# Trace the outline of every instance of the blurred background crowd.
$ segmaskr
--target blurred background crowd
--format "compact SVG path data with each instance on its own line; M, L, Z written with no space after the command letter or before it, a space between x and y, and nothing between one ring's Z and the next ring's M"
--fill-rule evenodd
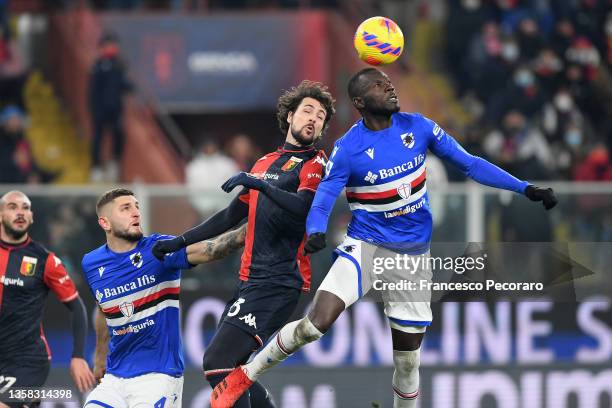
M493 3L474 1L451 2L447 27L447 65L455 81L458 94L478 116L477 128L471 129L475 150L521 177L545 180L611 180L612 174L608 153L612 143L612 78L609 73L612 62L612 15L609 2L592 0L578 1L500 1Z

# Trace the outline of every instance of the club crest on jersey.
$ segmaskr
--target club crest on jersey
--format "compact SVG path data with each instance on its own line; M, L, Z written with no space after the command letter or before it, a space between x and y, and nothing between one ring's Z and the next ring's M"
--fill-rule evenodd
M397 187L397 191L399 196L404 199L408 199L410 197L411 191L411 185L409 184L403 183Z
M354 245L347 245L343 247L344 251L348 253L354 252L352 251L357 247Z
M130 259L133 266L137 268L138 268L142 267L143 263L143 258L140 252L138 252L131 255L130 254Z
M414 136L412 132L408 133L405 133L400 135L400 139L401 138L404 145L405 146L409 148L412 148L414 145L415 140Z
M124 317L130 317L133 315L134 311L134 304L131 302L124 302L120 304L119 308Z
M24 276L33 276L35 273L36 268L38 259L33 257L25 256L22 258L22 262L20 268L20 273Z
M290 171L294 169L299 163L303 161L303 159L293 156L291 156L289 160L282 166L281 170L286 171Z

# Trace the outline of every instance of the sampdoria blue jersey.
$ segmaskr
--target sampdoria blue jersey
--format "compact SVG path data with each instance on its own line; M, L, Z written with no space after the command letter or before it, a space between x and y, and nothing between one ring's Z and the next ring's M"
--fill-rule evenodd
M348 228L348 236L394 249L400 249L415 253L424 253L429 247L432 229L432 220L427 193L425 157L428 149L442 159L448 160L459 168L466 176L486 185L522 193L529 183L517 179L503 170L481 158L469 154L450 136L435 123L418 113L401 113L392 114L391 127L378 131L369 130L361 120L351 127L345 135L336 141L326 168L326 174L317 191L307 219L307 233L326 232L328 219L336 198L345 187L346 197L352 212L352 218Z
M109 352L106 372L119 377L129 378L149 373L162 373L177 377L183 375L184 365L180 333L179 300L181 269L190 268L185 249L167 255L162 263L152 255L151 250L157 240L173 238L165 235L155 234L141 239L133 250L123 253L114 253L106 244L85 255L82 264L87 282L105 317L110 336Z

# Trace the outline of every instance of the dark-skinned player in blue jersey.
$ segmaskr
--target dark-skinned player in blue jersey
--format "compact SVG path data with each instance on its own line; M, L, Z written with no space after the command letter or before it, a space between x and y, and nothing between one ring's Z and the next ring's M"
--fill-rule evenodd
M344 310L368 292L376 278L371 265L363 263L362 254L374 253L404 254L415 257L428 257L431 237L432 221L425 181L426 177L425 158L428 148L436 155L458 167L465 175L482 184L523 194L532 201L541 201L547 210L555 206L557 201L552 190L537 187L516 178L491 163L467 153L453 138L432 121L417 113L401 113L395 89L387 75L372 67L357 72L348 83L348 94L362 118L336 142L327 165L326 174L318 189L307 219L307 242L304 250L312 253L324 248L328 219L335 201L344 188L352 213L346 240L336 250L336 260L317 291L312 308L306 317L285 325L271 342L247 364L234 370L214 391L220 397L213 401L212 408L230 407L263 372L282 361L305 345L318 339L327 331ZM391 328L395 371L392 382L395 408L415 408L419 391L420 346L425 331L432 319L429 298L414 300L410 291L391 293L388 289L383 295L385 310ZM424 267L412 272L426 279L430 277Z

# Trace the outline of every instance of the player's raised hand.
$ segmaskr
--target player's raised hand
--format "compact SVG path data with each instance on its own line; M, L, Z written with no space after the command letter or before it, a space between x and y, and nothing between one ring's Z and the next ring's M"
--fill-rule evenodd
M185 246L185 239L181 236L170 239L160 240L156 241L152 249L152 253L158 260L163 261L165 255L169 253L175 252L181 249Z
M90 369L88 363L82 358L75 358L77 357L71 359L70 368L70 372L73 379L76 385L80 392L84 392L93 388L95 384L95 379L94 375Z
M265 188L266 182L248 173L244 172L241 172L227 180L221 187L224 191L228 193L232 191L235 187L239 186L239 185L249 189L261 190Z
M307 239L306 243L304 247L304 255L317 252L325 248L326 246L326 237L325 233L314 233L309 235Z
M549 210L556 206L558 202L553 190L550 188L542 188L532 185L528 185L525 190L525 196L532 201L542 201L545 209Z

